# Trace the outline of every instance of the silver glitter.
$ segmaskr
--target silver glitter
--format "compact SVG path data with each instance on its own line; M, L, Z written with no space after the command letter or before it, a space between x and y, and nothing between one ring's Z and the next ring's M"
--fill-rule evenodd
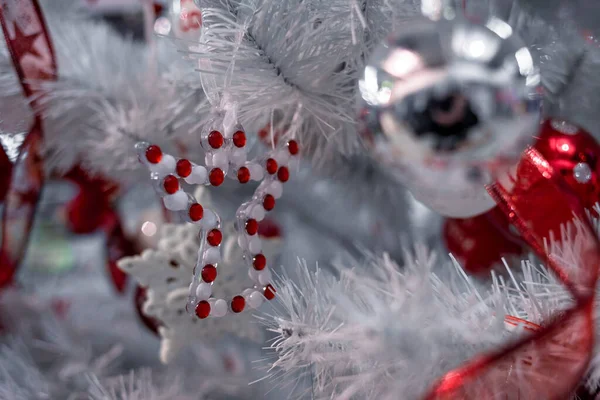
M574 167L573 171L573 175L577 182L581 183L585 183L589 182L592 176L592 172L588 164L584 163L579 163Z
M564 134L572 135L576 134L579 130L577 127L565 121L559 120L552 120L551 123L552 128Z

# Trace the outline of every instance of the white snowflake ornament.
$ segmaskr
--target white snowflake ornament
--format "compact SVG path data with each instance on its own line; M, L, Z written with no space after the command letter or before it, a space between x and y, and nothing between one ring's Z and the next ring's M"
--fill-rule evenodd
M163 323L158 332L162 339L160 354L161 361L168 364L184 346L199 338L219 338L224 334L231 333L255 341L262 341L263 331L259 324L252 323L252 313L243 313L231 318L207 318L202 320L186 311L190 281L196 261L200 230L200 226L188 224L183 225L167 224L161 228L158 249L147 249L138 256L124 258L118 262L119 268L131 275L143 286L147 288L147 299L142 310L147 316L155 318ZM222 297L232 297L243 292L252 282L247 274L240 273L238 266L243 253L235 246L226 245L224 260L219 267L219 276L211 285L212 292ZM281 238L276 237L264 239L263 253L271 259L279 254L281 246ZM223 316L227 313L228 305L224 300L209 300L214 312ZM255 295L249 302L251 307L258 302ZM224 231L234 231L233 227L230 223Z

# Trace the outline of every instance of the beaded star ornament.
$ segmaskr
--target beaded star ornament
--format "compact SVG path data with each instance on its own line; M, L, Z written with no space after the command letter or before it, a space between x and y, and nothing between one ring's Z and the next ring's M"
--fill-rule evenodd
M164 232L159 251L147 250L140 256L122 260L120 266L150 289L144 310L148 315L155 316L164 324L160 332L167 343L162 355L163 360L169 361L174 347L189 340L189 332L173 321L186 314L187 324L208 328L215 319L227 318L226 324L230 331L242 332L237 322L241 322L239 314L250 308L257 308L266 300L272 300L276 294L268 261L274 253L273 245L267 245L258 233L260 223L282 195L283 185L290 177L290 167L299 153L299 146L294 139L280 144L266 154L247 162L246 134L239 124L213 124L201 134L202 145L206 152L204 166L163 153L159 146L143 142L136 145L140 161L150 169L152 181L166 208L181 215L190 227L169 227L172 231ZM260 182L251 199L237 209L234 223L222 223L220 216L206 201L206 188L221 186L228 176L243 185L252 180ZM147 264L169 265L161 251L176 254L176 260L194 260L190 283L188 270L169 271L177 290L170 288L163 272L156 274L157 281L152 281ZM231 282L249 281L245 288L219 284L219 280L232 276ZM193 195L183 190L182 182L202 188ZM239 268L245 268L248 272L240 276Z

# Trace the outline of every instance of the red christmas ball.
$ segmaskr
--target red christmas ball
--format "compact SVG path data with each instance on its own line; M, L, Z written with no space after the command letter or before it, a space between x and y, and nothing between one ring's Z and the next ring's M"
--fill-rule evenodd
M600 146L591 134L581 128L564 121L556 120L546 120L541 126L534 145L535 150L548 162L557 176L584 207L597 215L592 208L600 199ZM475 274L485 274L503 257L522 254L526 247L524 242L510 225L507 217L497 207L481 216L464 219L447 219L444 224L443 237L447 248L462 264L466 271ZM570 221L573 216L568 207L553 207L555 192L550 185L538 185L534 188L529 188L528 175L524 165L518 165L514 184L526 192L525 196L514 199L522 211L526 210L527 214L536 221L536 225L530 227L539 237L546 237L549 231L555 231L562 221Z
M556 173L561 175L564 180L582 203L585 208L590 209L600 200L600 164L598 160L600 156L600 145L590 133L581 128L564 121L554 120L547 120L543 124L534 147L549 163Z
M523 244L518 235L511 231L508 220L499 208L495 208L481 215L465 219L445 219L442 236L447 248L460 263L464 270L474 275L486 275L493 266L500 263L502 258L519 255L523 253Z

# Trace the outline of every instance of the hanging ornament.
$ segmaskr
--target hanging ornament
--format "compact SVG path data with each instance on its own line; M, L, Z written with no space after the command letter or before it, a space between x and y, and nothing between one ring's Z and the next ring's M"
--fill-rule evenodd
M186 159L178 159L162 152L159 146L142 143L136 145L140 160L151 172L151 178L166 208L181 215L197 233L184 239L173 235L161 242L170 244L164 248L181 255L193 273L191 285L188 278L169 276L164 282L172 285L169 291L155 287L163 283L148 284L145 274L152 274L151 268L139 266L161 256L147 250L141 257L121 260L120 267L137 278L140 283L149 288L149 299L144 311L164 322L165 326L160 332L165 344L160 357L165 361L170 360L181 346L196 336L195 331L211 334L219 326L235 327L237 335L245 335L246 311L260 307L264 302L275 298L276 290L272 284L271 259L268 242L279 242L280 231L276 225L264 222L266 214L274 208L283 191L283 184L290 179L292 167L299 154L299 147L296 141L290 140L256 159L247 161L246 131L235 120L235 107L224 107L226 111L222 120L210 122L201 134L201 143L205 150L205 167ZM222 186L227 178L244 185L251 181L260 182L251 200L241 205L236 212L235 222L226 222L212 209L206 188ZM200 185L194 197L184 191L183 182L192 185ZM241 264L246 267L247 273L240 271ZM180 250L179 240L187 244Z
M442 236L447 249L460 263L464 270L471 274L488 277L491 268L502 263L502 258L517 257L521 256L525 250L524 242L517 233L510 229L509 221L499 208L495 208L481 215L464 219L447 219L444 223Z
M534 147L562 177L586 208L592 211L593 206L600 201L600 146L594 137L588 132L564 120L550 119L544 122L537 137L537 141Z
M598 162L600 155L600 146L593 136L583 129L563 120L549 119L542 123L534 147L544 158L556 173L560 175L564 182L581 203L583 207L593 214L597 215L594 205L600 201L600 166ZM443 237L447 248L462 264L465 269L471 273L487 274L494 264L498 264L502 257L514 255L518 256L527 250L524 240L510 227L509 220L497 207L482 215L464 219L446 219L444 226ZM561 221L570 219L571 211L567 209L562 212L553 208L554 198L541 192L537 199L530 196L528 200L532 209L538 210L544 217L540 217L537 226L541 235L553 229L556 239L559 233L556 228ZM527 177L517 173L516 177L517 185L523 184Z
M445 216L463 218L482 214L496 205L484 188L493 181L497 172L510 168L531 140L539 125L541 98L539 94L540 78L528 49L504 21L493 19L484 24L476 24L460 18L450 20L431 21L426 19L403 24L403 29L390 36L373 54L359 83L360 101L359 128L369 151L402 183L406 185L418 200Z

